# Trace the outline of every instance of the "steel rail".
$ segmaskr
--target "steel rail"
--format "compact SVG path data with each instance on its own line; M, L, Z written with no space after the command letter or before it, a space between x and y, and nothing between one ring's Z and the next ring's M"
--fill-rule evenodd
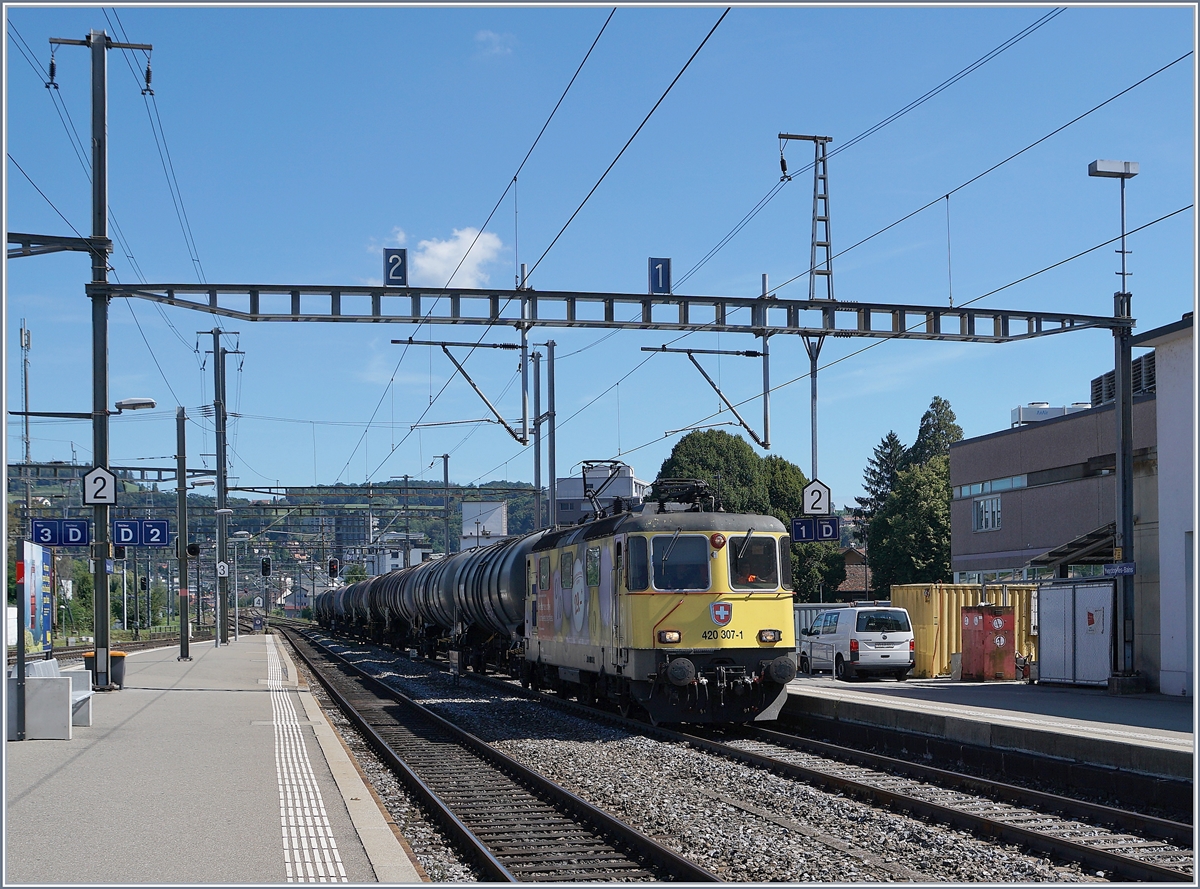
M452 737L455 741L552 804L589 825L622 846L651 861L670 877L688 882L721 882L717 877L685 858L662 846L642 833L514 760L477 737L436 714L362 670L342 656L323 647L292 627L285 629L289 638L298 635L338 669L350 673L379 696L411 708ZM322 670L310 659L301 646L293 646L339 706L387 760L389 765L398 764L403 775L411 775L413 788L422 799L430 802L434 812L452 819L454 835L463 839L467 847L490 860L508 876L498 873L492 879L517 881L493 854L485 842L476 836L396 754L381 736L334 687Z
M962 789L1020 805L1033 806L1042 810L1090 820L1099 824L1111 824L1136 833L1167 840L1190 849L1193 844L1194 829L1192 825L997 781L814 740L755 726L755 733L773 743L866 767L901 774L944 787Z
M867 799L874 803L928 818L977 834L993 836L1003 841L1041 852L1045 852L1098 869L1109 871L1124 879L1157 882L1193 882L1193 876L1182 871L1157 865L986 817L892 791L859 781L734 747L701 736L667 730L664 734L676 736L678 740L709 752L829 789Z

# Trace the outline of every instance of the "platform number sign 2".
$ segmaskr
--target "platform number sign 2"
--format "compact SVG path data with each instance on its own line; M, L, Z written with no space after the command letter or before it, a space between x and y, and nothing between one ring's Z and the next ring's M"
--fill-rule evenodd
M112 505L116 503L116 476L110 471L103 467L95 467L83 476L83 504L88 505Z
M803 488L803 512L807 515L830 515L833 513L830 487L815 479Z
M671 260L667 258L658 258L650 257L649 262L649 294L654 295L671 295Z
M385 270L384 282L386 286L407 286L407 249L384 248Z

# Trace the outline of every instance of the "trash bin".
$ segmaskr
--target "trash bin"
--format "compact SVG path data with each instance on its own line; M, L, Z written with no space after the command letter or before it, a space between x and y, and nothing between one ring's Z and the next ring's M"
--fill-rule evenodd
M110 670L109 681L111 685L115 685L124 688L125 662L126 653L119 651L110 651ZM83 654L85 669L92 673L92 683L96 685L95 651L88 651Z
M110 683L124 688L125 670L125 663L126 653L121 651L110 651Z

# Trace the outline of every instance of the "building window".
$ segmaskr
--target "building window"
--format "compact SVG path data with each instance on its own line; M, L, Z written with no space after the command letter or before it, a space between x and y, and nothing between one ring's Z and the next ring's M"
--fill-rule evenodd
M976 499L973 504L973 531L979 532L984 531L999 530L1001 526L1001 500L999 496Z

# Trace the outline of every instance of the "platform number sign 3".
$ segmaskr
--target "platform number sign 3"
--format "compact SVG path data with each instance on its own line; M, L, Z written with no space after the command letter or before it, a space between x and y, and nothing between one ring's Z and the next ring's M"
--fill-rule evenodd
M85 505L112 505L116 503L116 477L112 472L103 467L95 467L83 476L83 501Z
M385 266L385 273L384 282L386 286L407 286L407 249L386 248L384 252Z

